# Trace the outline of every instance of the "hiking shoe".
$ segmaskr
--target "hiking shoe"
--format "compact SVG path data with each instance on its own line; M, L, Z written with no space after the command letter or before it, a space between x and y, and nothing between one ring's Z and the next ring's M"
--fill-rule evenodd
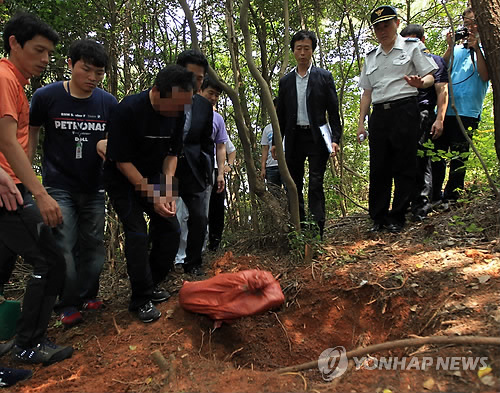
M71 327L76 325L77 324L82 322L83 320L82 314L76 308L72 307L64 310L63 311L60 315L60 320L65 327Z
M158 310L156 308L151 301L148 301L147 303L140 307L139 308L137 312L139 318L142 322L147 323L152 322L160 318L161 314L162 313Z
M151 299L153 303L159 303L165 301L171 297L171 295L169 292L158 286L155 286L152 293L152 299Z
M0 387L9 387L14 385L18 382L26 380L30 378L33 374L31 370L15 369L0 367Z
M98 299L90 299L92 300L88 300L82 305L83 310L97 310L101 309L104 305L102 301Z
M24 349L16 345L15 344L11 352L11 356L13 360L29 364L43 363L44 367L71 357L73 353L73 348L70 346L65 347L56 345L47 339L45 339L35 347L28 349Z
M5 343L0 343L0 357L9 352L12 348L14 344L14 340L12 340Z

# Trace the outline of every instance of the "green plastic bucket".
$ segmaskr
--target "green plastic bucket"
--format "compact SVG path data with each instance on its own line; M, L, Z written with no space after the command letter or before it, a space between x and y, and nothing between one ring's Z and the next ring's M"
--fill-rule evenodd
M21 305L19 301L7 300L0 304L0 340L7 340L11 338L15 335L17 322L20 316L21 310Z

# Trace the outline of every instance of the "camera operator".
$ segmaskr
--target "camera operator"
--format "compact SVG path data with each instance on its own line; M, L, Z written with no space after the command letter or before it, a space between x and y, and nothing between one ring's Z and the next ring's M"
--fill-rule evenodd
M453 62L450 76L456 108L462 122L470 137L477 128L482 110L482 105L488 86L489 77L484 55L481 48L478 30L474 14L471 8L467 8L462 15L465 29L458 29L455 38L463 41L461 45L454 45L454 38L451 32L447 34L448 47L443 57L448 65L453 50ZM447 209L449 201L456 201L459 195L458 190L464 190L465 169L464 165L468 157L460 157L451 160L449 178L443 194L441 192L446 170L446 163L444 159L432 163L433 179L433 199L434 205L442 204L443 209ZM468 152L470 147L460 128L454 111L451 106L451 98L450 98L444 122L443 134L434 142L435 150L452 151L461 153Z

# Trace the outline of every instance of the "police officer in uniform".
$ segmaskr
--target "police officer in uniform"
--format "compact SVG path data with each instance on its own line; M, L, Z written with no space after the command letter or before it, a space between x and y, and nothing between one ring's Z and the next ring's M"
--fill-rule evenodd
M375 232L386 229L390 232L400 232L405 222L405 214L415 188L417 144L417 139L419 124L419 112L417 100L418 88L428 88L434 84L433 74L438 67L423 44L416 38L403 38L397 32L400 23L395 9L391 6L380 6L371 13L371 25L380 45L367 54L358 85L364 90L361 97L357 136L360 143L367 135L364 123L373 102L373 111L369 119L370 141L370 167L369 212L374 224L371 230ZM394 181L394 194L391 212L389 209L393 179Z

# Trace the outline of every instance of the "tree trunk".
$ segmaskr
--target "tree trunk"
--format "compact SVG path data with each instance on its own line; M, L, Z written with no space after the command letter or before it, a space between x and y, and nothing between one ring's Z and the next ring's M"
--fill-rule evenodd
M287 66L288 68L289 57L290 45L289 16L289 4L288 0L284 0L283 4L283 8L284 28L285 29L284 34L284 48L283 59L282 64L279 71L279 79L281 79L285 74Z
M476 21L478 25L489 74L493 90L494 108L495 146L497 157L500 161L500 49L499 45L500 41L500 0L471 0L472 6L474 12Z
M251 41L248 25L248 16L249 0L243 0L240 12L240 26L244 37L246 58L251 74L259 84L261 89L263 104L266 106L271 118L271 120L278 159L280 172L287 187L287 191L290 205L290 212L292 217L292 221L297 231L300 231L299 204L297 190L296 186L287 168L282 144L280 143L282 139L277 116L274 107L271 92L268 85L260 73L253 59ZM263 186L265 191L265 184L261 181L257 181L259 186ZM250 185L251 172L249 168L248 172ZM252 176L258 177L256 173L252 173ZM255 166L252 164L253 170L255 170Z
M287 231L288 220L285 220L286 215L282 208L280 203L270 193L266 191L265 183L258 176L252 154L250 132L244 120L244 112L247 108L243 108L238 92L220 79L212 67L209 67L209 75L220 83L224 91L232 101L236 125L243 149L245 162L247 169L250 192L255 193L269 208L276 215L276 219L283 233ZM192 44L194 48L199 50L199 46L196 34L196 28L192 14L187 4L186 0L178 0L184 11L190 28ZM232 39L232 34L228 30L228 44L233 65L233 70L236 82L239 72L238 65L236 61ZM227 0L227 4L226 8L228 23L228 29L231 29L232 15L232 0ZM246 115L249 116L247 111Z

